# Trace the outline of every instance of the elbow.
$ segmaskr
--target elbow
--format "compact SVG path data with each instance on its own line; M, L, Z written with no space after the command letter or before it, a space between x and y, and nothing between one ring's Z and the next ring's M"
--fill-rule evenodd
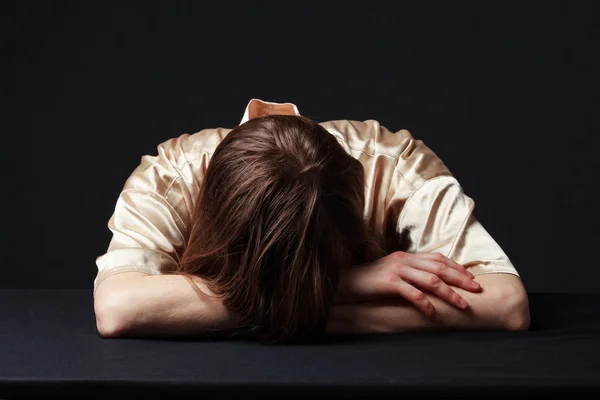
M505 330L512 331L527 331L530 326L530 314L528 297L522 283L519 285L504 287L500 292L500 302L497 304L503 304L502 326Z
M108 298L102 298L96 297L94 300L94 309L96 321L96 327L99 334L104 338L118 338L123 336L124 328L124 322L122 305L124 304L123 302L118 300L114 293Z
M96 313L96 324L97 330L101 337L106 338L117 338L121 337L122 330L119 323L116 319L109 315L102 314Z

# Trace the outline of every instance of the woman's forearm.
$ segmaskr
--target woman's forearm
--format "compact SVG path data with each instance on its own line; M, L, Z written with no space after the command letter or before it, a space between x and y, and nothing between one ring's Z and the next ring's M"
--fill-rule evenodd
M348 304L337 304L332 308L327 328L327 334L354 334L397 333L414 331L443 330L526 330L529 325L529 310L527 296L518 277L507 274L478 275L475 279L481 284L481 291L474 293L456 287L452 288L470 304L469 308L460 310L431 294L425 294L437 310L437 319L434 323L426 317L413 305L402 299L388 299L369 302Z
M237 327L237 316L226 309L218 298L213 297L203 280L192 276L195 287L183 275L143 275L124 283L125 290L116 290L120 295L97 316L99 320L98 326L101 334L105 337L152 337L207 336L223 336Z
M413 305L401 299L390 299L359 303L333 304L326 329L326 334L356 334L389 333L430 330L500 329L511 330L523 330L529 327L529 311L527 297L519 278L506 274L490 274L475 277L482 289L476 293L453 287L471 306L464 310L457 309L432 294L427 295L437 310L437 321L433 322L426 317ZM226 309L220 300L212 295L202 279L193 277L195 287L182 275L160 275L150 276L141 274L128 281L122 281L127 290L116 290L120 295L114 300L96 310L99 331L105 337L150 337L199 336L206 335L222 337L234 333L238 325L238 316ZM100 287L97 291L100 297L107 297L102 295ZM123 273L120 278L127 277Z

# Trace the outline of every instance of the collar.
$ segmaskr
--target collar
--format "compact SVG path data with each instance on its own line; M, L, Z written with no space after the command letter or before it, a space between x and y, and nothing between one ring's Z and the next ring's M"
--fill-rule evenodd
M301 115L296 105L292 103L281 103L264 101L257 98L252 98L249 102L246 108L242 119L239 124L240 125L251 119L271 115Z

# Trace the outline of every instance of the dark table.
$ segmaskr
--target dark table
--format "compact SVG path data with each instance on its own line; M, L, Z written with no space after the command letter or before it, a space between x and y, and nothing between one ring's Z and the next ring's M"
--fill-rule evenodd
M76 396L82 398L129 397L135 394L153 398L178 396L204 398L263 398L267 396L304 397L317 394L338 398L450 398L505 398L518 396L551 395L579 399L600 393L600 294L530 294L532 322L529 332L453 332L331 338L310 344L269 346L258 342L205 340L102 339L96 331L91 290L50 290L0 289L0 399L36 396Z

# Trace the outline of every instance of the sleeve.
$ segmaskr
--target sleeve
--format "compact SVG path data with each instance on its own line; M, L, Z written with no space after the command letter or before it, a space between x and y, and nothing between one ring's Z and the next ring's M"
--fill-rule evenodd
M439 252L468 268L473 275L477 275L493 273L508 273L520 276L506 253L475 217L474 212L475 203L473 199L466 195L456 178L452 176L440 176L428 180L419 187L408 199L399 216L396 228L398 232L410 232L410 251L414 253L423 253Z
M188 232L189 207L183 198L185 191L180 172L175 166L171 149L177 147L174 141L159 145L157 156L143 156L140 164L128 178L119 196L113 213L108 222L108 227L113 234L107 252L95 259L98 270L94 283L94 294L99 284L108 277L122 272L133 271L141 272L151 275L159 275L163 266L177 264L186 244ZM177 206L173 207L174 199Z

